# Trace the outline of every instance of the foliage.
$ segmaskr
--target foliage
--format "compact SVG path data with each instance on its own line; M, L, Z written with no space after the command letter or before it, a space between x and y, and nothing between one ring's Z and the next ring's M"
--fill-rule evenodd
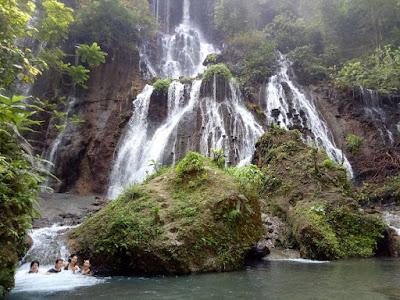
M361 137L359 137L353 134L349 134L346 139L348 143L348 148L351 154L356 155L358 152L360 147L365 141L365 139Z
M298 18L291 13L286 12L278 15L274 18L272 22L268 25L267 29L276 42L278 49L282 52L286 53L293 50L297 47L301 47L307 44L306 24L303 18Z
M317 203L312 206L298 206L295 213L307 223L308 227L299 233L300 228L295 227L295 233L302 242L302 255L315 259L335 259L345 256L355 257L353 256L366 257L374 255L378 240L384 236L382 235L385 225L379 217L367 215L356 207L358 206Z
M212 65L208 67L204 74L204 80L207 82L213 80L214 76L218 78L223 78L227 81L231 81L230 80L232 77L232 75L230 71L226 66L225 64L219 63L221 64Z
M28 28L27 23L30 17L29 13L33 12L34 4L30 1L10 1L2 0L0 3L0 15L2 16L0 19L0 87L3 87L16 84L14 81L18 79L28 83L32 83L34 79L40 73L40 66L44 65L44 62L36 58L27 47L20 48L16 41L28 35L28 36L34 34L34 30L32 28Z
M392 49L389 45L385 47L377 49L373 55L369 56L362 60L357 60L347 64L337 73L336 80L339 86L362 86L366 88L378 90L384 93L398 93L400 90L400 47L396 49Z
M105 58L108 54L105 52L101 51L101 49L97 44L95 41L91 46L83 44L77 46L76 55L80 56L82 62L87 62L90 67L96 67L100 65L101 63L105 63Z
M335 168L335 164L332 160L328 159L327 159L323 161L323 166L328 169L333 169Z
M153 85L154 89L154 92L159 95L162 94L164 95L168 95L168 92L170 84L174 81L173 80L172 78L168 78L166 79L160 79L156 81Z
M239 79L244 90L255 89L250 86L260 81L261 76L268 77L270 72L262 70L262 76L256 73L255 80L249 84L251 69L246 67L246 62L240 63L237 58L245 57L246 48L237 47L231 43L235 38L250 41L247 45L251 45L251 37L256 37L255 32L262 32L266 33L264 41L275 44L276 48L283 53L289 53L295 70L299 77L302 84L308 84L328 78L327 69L333 67L342 65L346 60L358 58L354 61L364 61L363 57L377 48L383 49L385 45L392 44L394 49L400 45L399 34L400 8L396 0L382 0L372 1L368 0L342 1L320 0L321 1L301 0L290 1L286 0L256 0L249 2L245 2L237 0L217 0L214 13L214 21L217 29L223 33L226 47L222 56L235 77L244 77ZM367 81L369 87L383 91L397 92L398 87L398 75L394 68L390 71L380 63L377 64L385 70L371 68L366 64L362 62L362 68L354 67L357 73L364 73L363 81ZM250 53L255 53L253 48ZM271 65L266 64L271 70ZM255 91L250 91L250 95Z
M263 185L263 181L265 177L264 173L260 171L260 170L257 166L253 165L247 165L249 166L233 168L232 170L228 171L237 178L241 187L241 188L246 189L254 190L255 191L259 191Z
M203 63L203 65L207 66L209 65L216 64L218 61L220 57L219 58L219 54L211 53L213 54L208 54Z
M61 3L55 0L47 0L41 3L45 10L45 17L40 20L38 28L38 39L42 41L46 41L53 45L56 45L60 39L65 40L68 38L68 30L69 26L74 20L72 15L73 9L65 7L64 3Z
M155 21L151 16L148 0L135 0L131 1L117 0L90 0L80 3L81 6L76 15L76 20L71 29L73 38L79 43L92 43L96 42L104 49L113 56L120 50L129 54L136 50L136 44L144 38L152 35L156 27Z
M1 212L0 217L0 291L4 288L7 292L14 286L14 273L16 269L19 257L23 255L26 248L25 241L25 236L27 231L31 226L33 216L36 215L33 205L36 201L36 196L39 189L39 184L45 180L41 175L47 173L42 165L42 160L34 155L31 147L27 141L20 135L20 130L29 130L28 126L39 123L29 119L37 108L35 105L24 102L25 98L22 96L9 98L0 94L0 208Z
M263 82L270 74L275 61L275 43L271 41L267 41L267 35L265 31L252 30L244 34L238 34L229 39L228 44L230 48L230 55L233 61L240 70L233 75L238 76L244 85L250 83Z
M216 150L212 148L211 149L212 155L212 159L215 164L220 168L222 169L225 167L225 163L226 159L223 152L222 148Z
M301 81L305 83L310 83L325 80L328 78L328 70L324 65L324 61L322 57L315 54L312 50L310 46L298 47L289 53L289 58L293 63L293 67L296 71L299 76L301 76Z
M199 171L203 169L204 165L205 158L201 155L199 153L193 152L188 152L185 158L178 164L176 168L176 172L181 175L189 174L195 172Z

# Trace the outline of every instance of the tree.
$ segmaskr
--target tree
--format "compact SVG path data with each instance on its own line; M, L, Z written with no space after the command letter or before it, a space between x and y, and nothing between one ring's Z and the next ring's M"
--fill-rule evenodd
M44 62L33 55L29 49L25 47L21 49L15 41L21 39L25 36L32 36L36 30L28 27L27 23L30 18L30 14L34 9L34 4L30 1L0 0L0 81L0 87L6 87L14 83L16 79L22 80L28 83L34 82L34 77L41 73L40 67L44 65Z

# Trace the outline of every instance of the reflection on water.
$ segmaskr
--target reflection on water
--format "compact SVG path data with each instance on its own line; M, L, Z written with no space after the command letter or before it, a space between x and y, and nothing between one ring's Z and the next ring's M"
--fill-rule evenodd
M51 276L33 277L17 275L16 288L8 299L68 299L72 297L79 297L83 299L212 299L380 299L400 299L400 259L365 259L363 260L345 260L334 262L318 264L301 261L264 261L237 272L204 274L178 277L156 277L150 278L132 277L86 278L82 276L69 274L62 274ZM38 289L33 287L43 284L44 289ZM39 284L36 278L45 280ZM20 277L25 277L23 282Z

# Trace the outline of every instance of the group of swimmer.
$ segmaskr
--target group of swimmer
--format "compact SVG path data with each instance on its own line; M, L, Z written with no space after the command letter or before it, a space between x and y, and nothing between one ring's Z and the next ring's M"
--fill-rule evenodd
M60 273L63 269L65 270L69 270L73 271L74 275L76 273L89 276L94 275L93 271L91 269L90 261L88 260L84 260L84 261L81 269L77 264L78 260L78 256L75 254L73 254L69 257L68 262L64 262L64 260L60 258L56 260L55 266L47 271L45 275L50 275ZM28 273L31 274L40 273L39 268L39 261L35 260L31 262L30 269Z

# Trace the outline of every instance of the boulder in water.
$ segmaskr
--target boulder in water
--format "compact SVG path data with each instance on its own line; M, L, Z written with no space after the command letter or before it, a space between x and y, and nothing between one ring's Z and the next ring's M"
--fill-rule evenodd
M137 273L142 274L184 274L192 272L227 271L243 267L248 250L260 239L262 230L258 198L247 194L239 188L236 179L214 166L209 160L205 160L204 165L199 160L201 156L197 155L195 164L190 162L195 168L188 170L186 165L177 168L178 172L173 169L169 169L158 172L158 176L142 185L134 185L127 189L115 200L96 214L86 219L81 226L71 231L69 244L72 251L85 259L90 259L94 268L104 272L109 271L115 274Z

